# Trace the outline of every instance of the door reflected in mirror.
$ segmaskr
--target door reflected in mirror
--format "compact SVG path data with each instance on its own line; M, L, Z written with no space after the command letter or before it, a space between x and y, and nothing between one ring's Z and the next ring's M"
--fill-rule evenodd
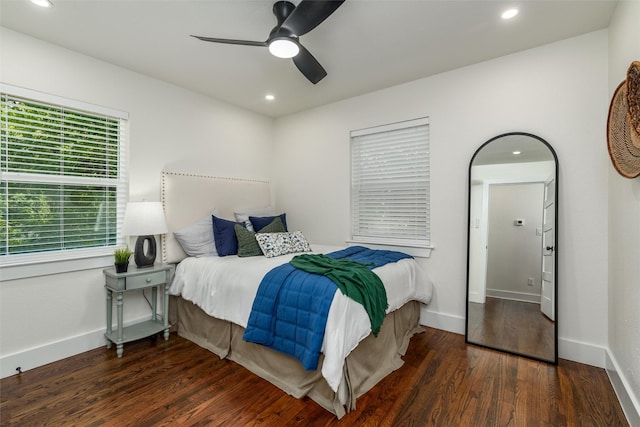
M557 364L557 286L556 277L557 203L558 167L555 152L547 142L537 136L525 133L508 133L489 140L478 149L471 160L469 171L468 259L467 270L467 309L465 338L466 342Z

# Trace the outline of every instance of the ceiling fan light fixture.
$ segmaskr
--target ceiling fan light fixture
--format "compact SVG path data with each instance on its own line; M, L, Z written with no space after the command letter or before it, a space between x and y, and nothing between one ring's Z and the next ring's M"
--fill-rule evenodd
M291 58L296 56L299 52L299 46L289 38L276 38L270 42L268 47L271 54L277 57L282 58Z
M46 8L50 7L53 5L51 1L49 0L31 0L31 2L38 6Z
M277 0L273 5L272 11L278 23L273 27L265 41L230 39L207 37L191 35L198 39L207 42L260 47L268 47L270 53L277 57L284 58L292 58L295 66L310 83L316 84L326 76L327 72L318 61L299 41L299 37L310 32L329 17L332 13L342 5L345 0L300 0L297 5L287 0Z

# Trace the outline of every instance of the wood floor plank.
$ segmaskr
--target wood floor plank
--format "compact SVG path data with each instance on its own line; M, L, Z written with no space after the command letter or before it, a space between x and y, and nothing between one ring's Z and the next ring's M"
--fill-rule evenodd
M388 426L622 426L628 425L604 370L564 360L556 366L465 344L462 336L426 327L426 332L413 337L401 368L387 377L357 401L357 408L340 420L307 398L296 399L233 362L224 360L173 333L169 340L142 340L126 344L123 358L117 358L113 349L101 348L0 380L0 425L5 426L201 426L328 426L343 425Z

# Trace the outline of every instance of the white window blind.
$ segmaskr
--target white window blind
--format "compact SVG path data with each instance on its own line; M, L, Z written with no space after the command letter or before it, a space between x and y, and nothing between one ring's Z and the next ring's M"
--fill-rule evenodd
M428 117L351 132L351 209L352 241L358 242L420 247L430 247L429 164L429 126Z
M0 95L1 108L0 119L1 140L0 181L0 265L12 265L84 257L109 251L123 241L120 232L127 192L125 152L127 114L112 110L2 84Z

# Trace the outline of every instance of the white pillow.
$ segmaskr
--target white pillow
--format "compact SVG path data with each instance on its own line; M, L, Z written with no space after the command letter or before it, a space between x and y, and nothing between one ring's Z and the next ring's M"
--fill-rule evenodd
M194 257L211 256L217 256L213 233L212 216L209 215L191 224L173 232L176 239L180 244L187 255Z
M266 206L268 207L259 208L238 212L233 212L237 222L241 222L244 223L246 228L251 231L255 231L252 224L249 219L249 216L257 217L272 216L276 214L272 206Z
M291 253L310 252L311 250L310 246L301 231L297 231L295 232L273 233L256 233L255 237L265 257L270 258Z

